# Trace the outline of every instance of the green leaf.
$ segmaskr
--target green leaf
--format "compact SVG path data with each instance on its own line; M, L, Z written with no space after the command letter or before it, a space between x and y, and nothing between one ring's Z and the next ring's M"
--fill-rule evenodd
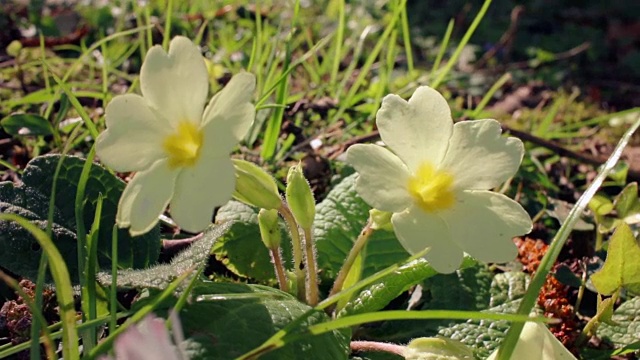
M318 256L318 265L323 271L322 276L326 279L335 277L352 246L368 219L370 207L358 196L355 190L355 180L358 174L352 174L344 179L330 191L326 198L316 206L316 212L314 234ZM409 257L409 255L399 243L393 232L378 230L373 233L367 245L363 265L362 277L368 276L391 265Z
M618 218L623 219L631 215L636 214L640 211L640 204L638 200L638 186L636 182L628 184L618 195L614 200L614 206L617 212Z
M229 229L213 246L211 253L231 271L240 277L251 278L261 281L275 281L275 275L274 270L268 250L262 242L257 219L258 209L249 206L236 201L231 201L219 209L216 218L216 223L224 223L229 222L234 223ZM290 239L282 222L281 224L281 244L285 261L290 259Z
M415 310L486 310L489 306L491 295L490 290L493 276L486 265L476 263L472 259L468 258L472 266L455 272L451 274L438 274L424 280L419 306ZM406 342L413 338L434 336L440 328L449 326L458 321L443 320L433 321L409 320L401 322L392 321L383 323L378 327L367 329L365 336L382 341ZM385 285L382 285L380 291L383 295Z
M173 258L169 264L162 264L141 270L135 270L129 269L118 271L117 276L117 287L131 289L154 288L162 290L166 288L170 283L187 271L192 271L197 274L197 270L206 265L213 244L229 231L232 225L230 222L219 225L213 225L206 229L200 238ZM101 272L97 274L97 281L104 286L110 286L112 282L112 276L111 272ZM189 284L189 281L184 281L181 286Z
M604 323L600 324L596 333L599 337L612 343L617 347L629 345L638 341L638 334L640 334L640 297L635 297L625 302L616 309L613 314L612 319L618 325L611 325Z
M40 135L50 135L54 132L51 124L48 120L37 114L14 114L6 117L1 120L0 123L6 133L13 136L22 136L27 135L31 136Z
M411 287L439 273L433 269L426 260L421 258L413 261L402 266L395 271L360 291L339 313L337 317L374 312L380 310L387 306L389 303ZM477 263L473 258L466 256L461 267L462 269L471 267Z
M588 205L589 209L597 215L602 216L609 214L614 208L613 203L605 196L600 194L596 194L591 200Z
M96 204L101 194L103 198L103 204L98 245L99 263L102 268L111 268L111 234L117 210L119 199L125 187L125 183L101 166L94 163L91 167L89 178L85 193L86 200L84 212L85 229L90 229L94 218ZM161 245L159 225L146 234L132 238L126 229L120 229L118 235L118 263L121 268L143 268L157 261ZM55 205L61 216L62 226L75 230L75 196L80 176L85 160L74 156L66 156L58 178ZM61 156L56 154L41 156L33 159L25 169L23 176L24 186L32 188L43 194L49 194L53 180L52 175Z
M530 279L530 275L522 272L515 271L513 272L499 273L493 278L490 289L490 306L495 307L522 298L526 292Z
M601 270L591 276L591 281L600 294L610 295L617 291L619 288L624 287L631 292L640 294L640 261L640 247L631 230L627 224L622 222L617 228L609 241L607 257Z
M51 155L33 159L26 168L23 179L24 184L17 186L10 182L0 183L0 211L4 213L13 213L27 218L41 229L46 230L49 204L49 194L59 155ZM67 264L73 281L78 282L77 243L74 204L78 181L85 160L75 157L65 157L58 181L56 199L54 206L52 230L52 241L56 244ZM85 225L87 229L91 228L98 198L102 194L104 198L98 246L98 260L101 267L107 269L111 267L111 230L115 221L115 214L120 195L125 186L123 182L101 167L93 163L90 177L86 190ZM31 279L36 279L41 249L22 229L6 222L0 222L0 264L15 273ZM136 268L145 267L157 260L160 248L159 227L156 227L152 232L132 239L125 230L119 230L119 266L123 268Z
M554 276L557 280L564 284L572 287L579 288L582 284L582 279L577 276L566 264L562 264L557 267L555 271Z
M196 301L186 306L180 315L186 338L185 344L189 358L193 360L206 359L233 359L260 345L278 331L311 309L308 305L301 303L288 294L275 289L252 285L204 282L194 288L193 294ZM272 360L305 359L315 360L334 359L346 359L349 351L350 331L333 331L316 336L309 336L288 344L282 348L262 355L260 359ZM329 320L328 316L323 311L316 311L301 324L301 328Z
M451 325L440 329L438 333L439 335L459 341L472 348L476 358L484 359L488 357L500 344L510 326L509 322L502 320L498 321L488 320L470 320L463 323L451 323ZM487 312L502 313L516 313L521 300L515 300L486 310Z

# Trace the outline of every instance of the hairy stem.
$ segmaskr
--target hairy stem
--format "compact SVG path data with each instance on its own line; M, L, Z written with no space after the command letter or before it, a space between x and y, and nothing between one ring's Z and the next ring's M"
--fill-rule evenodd
M310 227L305 229L303 229L305 238L306 269L307 273L307 301L308 305L313 306L317 305L319 298L319 294L317 274L317 268L313 235Z
M370 217L365 226L354 243L338 274L331 291L329 297L337 293L342 290L345 281L358 255L362 250L375 230L371 227L372 225L372 221Z
M284 201L282 205L278 210L288 227L291 235L293 253L294 267L294 271L296 279L297 289L297 296L299 300L304 301L305 297L305 275L303 267L303 263L302 243L298 226L293 215Z
M287 279L285 273L284 267L280 253L279 248L277 249L270 249L271 258L272 260L279 285L280 290L285 291L283 292L288 292L289 290Z

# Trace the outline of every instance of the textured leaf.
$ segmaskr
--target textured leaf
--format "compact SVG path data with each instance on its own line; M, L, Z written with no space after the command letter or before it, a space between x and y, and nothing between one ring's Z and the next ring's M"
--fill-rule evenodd
M480 320L468 320L467 322L461 323L453 323L452 321L450 326L441 328L437 334L455 340L459 341L472 348L477 358L484 359L488 357L500 344L510 326L508 321ZM487 312L502 313L516 313L520 300L516 300L499 306L488 309Z
M46 229L49 207L49 195L57 161L61 158L57 155L34 158L26 168L23 179L24 184L17 186L10 182L0 183L0 211L4 213L14 213L31 220L41 229ZM61 252L68 266L73 281L77 281L77 244L74 207L77 184L85 160L75 157L66 157L57 185L57 193L53 214L53 242ZM99 264L105 268L111 268L111 232L115 219L116 206L125 183L94 163L91 172L91 177L86 188L85 223L86 229L90 228L93 220L96 202L100 194L104 195L98 254ZM0 264L15 273L32 279L36 277L41 250L29 234L19 227L7 222L0 222ZM160 248L159 227L146 235L132 239L126 231L119 231L119 265L124 268L131 267L143 267L157 260Z
M617 216L622 219L640 212L640 204L638 200L638 184L635 182L628 184L616 197L614 201L614 206L617 212Z
M275 289L241 284L203 283L196 286L193 293L198 301L187 305L180 314L186 338L185 346L191 360L206 359L233 359L260 345L271 336L310 309L306 304L301 303L289 295ZM310 336L286 345L280 349L264 354L260 359L286 360L301 359L319 360L330 359L346 359L349 351L350 331L334 331L316 336ZM300 325L304 328L309 325L330 320L324 312L316 311ZM221 294L211 298L212 294Z
M196 241L187 248L174 257L170 263L157 265L147 269L139 270L134 270L130 269L118 271L117 276L117 286L120 288L135 288L139 289L144 288L154 288L163 290L175 279L188 271L192 271L196 273L198 269L206 265L213 244L232 228L231 222L220 225L215 225L211 226L202 234L202 238ZM97 274L97 280L104 286L110 286L113 282L111 272L101 272ZM188 280L182 283L187 284Z
M334 278L351 248L353 243L358 236L368 219L370 207L358 196L355 190L355 180L358 174L354 174L347 177L330 191L328 195L316 208L316 212L314 233L318 255L318 263L323 272L323 278ZM409 257L407 253L397 240L393 232L379 230L374 232L367 245L363 266L363 278L391 265Z
M120 196L125 187L125 183L98 164L92 164L90 174L85 193L86 202L84 212L86 229L90 228L94 218L95 208L99 195L103 196L103 202L98 246L99 260L100 267L111 268L111 235ZM126 268L141 268L156 262L159 254L161 244L160 239L159 226L155 226L148 234L131 238L126 228L118 231L118 261L120 266ZM55 205L60 214L60 224L68 229L75 231L75 198L79 179L85 162L82 158L66 155L58 178ZM56 154L38 157L29 162L23 175L24 186L34 189L38 192L45 195L48 204L53 178L60 156Z
M612 236L609 243L606 260L601 270L591 276L591 281L600 294L611 295L621 287L624 287L633 293L640 294L640 261L640 247L629 226L625 223L621 223Z
M640 297L635 297L625 302L616 309L613 314L612 319L618 325L611 325L604 323L600 324L596 332L599 337L612 343L616 346L625 346L638 341L638 334L640 334Z
M212 252L229 270L242 277L251 278L261 281L275 281L275 274L269 253L261 239L257 218L258 210L242 203L231 201L219 209L216 218L216 223L224 223L229 222L233 223L230 229L214 244ZM290 239L283 224L281 223L283 256L285 260L290 259Z
M402 266L395 271L360 291L340 312L338 316L352 315L377 311L382 309L401 294L412 286L421 282L428 278L438 274L429 264L425 259L417 259ZM466 256L461 268L471 267L476 261Z
M459 270L451 274L438 274L425 280L423 286L421 298L421 304L415 309L422 310L486 310L489 306L491 294L490 289L493 276L486 265L476 264L465 269ZM413 338L435 336L440 328L446 327L456 322L448 320L409 320L400 322L395 321L385 322L375 328L366 331L366 336L383 341L406 342Z
M13 114L1 119L0 124L6 133L13 136L20 135L50 135L54 132L51 124L48 120L37 114Z
M490 300L490 307L495 307L505 303L510 302L523 297L526 292L530 279L530 275L522 272L507 272L505 273L499 273L493 278L490 290L491 297Z

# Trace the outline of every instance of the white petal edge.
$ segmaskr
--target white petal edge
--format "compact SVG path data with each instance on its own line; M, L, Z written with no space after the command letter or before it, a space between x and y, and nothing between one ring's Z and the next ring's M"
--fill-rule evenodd
M152 229L158 223L158 218L165 209L173 195L176 178L178 174L178 170L172 170L168 165L168 160L160 160L153 164L149 169L142 172L138 172L126 187L120 199L116 219L118 226L122 228L130 227L129 231L132 236L142 235Z
M554 360L577 360L575 356L557 339L543 323L531 322L526 322L522 331L511 358L516 359ZM493 360L497 359L498 349L496 349L486 360Z
M119 172L139 171L148 168L155 162L165 156L162 146L163 139L171 129L167 123L155 116L141 96L133 94L129 94L115 97L108 105L106 109L106 131L100 134L96 141L96 152L102 163Z
M253 74L246 72L242 72L235 75L223 89L212 98L204 112L202 123L205 135L204 147L203 151L210 154L214 152L221 154L230 152L244 137L251 126L255 118L255 106L251 103L256 84L256 80Z
M412 205L413 200L407 189L410 174L407 168L398 157L385 148L371 144L357 144L350 147L347 151L347 162L355 168L359 175L356 181L356 192L371 206L379 210L390 212L400 212Z
M214 208L225 204L231 199L235 186L235 169L229 157L219 157L217 158L201 158L194 167L183 169L177 179L174 196L170 206L170 212L174 221L184 230L194 233L202 231L211 224Z
M442 216L449 226L452 238L462 250L479 261L485 262L504 263L514 260L517 254L517 248L512 239L513 237L526 234L532 229L531 219L521 205L504 195L488 191L464 191L456 195L456 205L450 210L443 212Z
M376 116L376 123L383 141L395 153L399 156L413 173L423 162L427 161L434 165L438 165L444 156L452 133L453 123L449 106L447 102L439 92L427 86L421 86L414 93L408 102L396 95L388 95L383 99L381 107Z
M464 255L462 250L456 243L451 240L451 232L446 222L438 216L426 213L416 206L414 206L407 211L400 213L395 213L391 218L395 233L402 246L411 254L415 254L430 246L429 252L424 257L437 272L445 274L451 273L457 270L460 266L463 260Z
M502 137L500 124L496 120L484 119L485 120L465 121L459 122L454 125L453 132L447 152L440 166L454 175L454 187L458 189L481 190L487 190L498 186L516 173L523 158L524 148L522 141L513 137Z
M168 55L159 44L151 48L146 56L141 69L140 80L142 93L144 97L160 116L164 117L175 127L180 121L190 121L196 124L200 124L202 117L202 113L207 96L209 87L208 74L204 60L197 46L190 40L181 36L177 36L170 42Z

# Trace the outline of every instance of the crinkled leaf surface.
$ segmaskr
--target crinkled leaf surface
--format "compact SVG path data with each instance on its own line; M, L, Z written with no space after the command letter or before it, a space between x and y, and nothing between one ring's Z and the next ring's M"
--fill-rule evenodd
M316 212L314 233L318 255L318 263L323 272L322 277L334 279L351 248L353 243L365 225L368 218L370 207L360 198L355 190L355 180L358 174L352 174L344 179L332 189L324 200L317 205ZM393 232L380 230L374 232L367 245L363 264L362 277L368 276L393 264L410 257L397 240Z
M467 322L457 323L452 322L450 326L441 328L438 333L439 335L459 341L472 348L477 358L484 359L488 357L500 344L510 326L508 321L482 320L468 320ZM516 300L485 310L488 312L503 313L516 313L520 300Z
M252 285L205 282L193 288L196 301L186 306L180 315L186 339L186 348L191 360L206 359L233 359L251 350L260 345L271 336L311 309L288 294L275 289ZM334 331L319 335L304 337L277 350L264 354L260 359L274 360L303 359L317 360L332 359L346 359L349 351L350 331L348 329L341 331ZM299 326L303 330L306 326L330 320L323 311L316 311Z
M530 282L530 275L523 272L514 271L510 272L496 274L492 281L490 292L491 296L490 299L490 307L495 307L515 300L523 297Z
M633 293L640 294L640 261L640 247L629 226L625 223L621 223L616 230L610 240L605 262L601 270L591 276L591 281L600 294L611 295L621 287L624 287Z
M486 310L489 306L491 295L490 289L493 276L486 265L476 264L475 265L455 272L451 274L439 274L424 280L421 300L414 309L419 310ZM371 338L382 341L407 342L413 338L435 336L440 328L448 326L456 321L442 320L408 320L406 321L394 321L384 322L377 326L366 330L366 334Z
M612 343L616 346L625 346L638 341L638 334L640 334L640 297L635 297L625 302L616 309L613 314L612 319L617 325L611 325L604 323L600 324L596 332L599 337Z
M0 211L20 215L31 220L42 229L46 229L49 205L49 195L59 155L49 155L33 159L25 169L23 180L24 184L17 186L10 182L0 183ZM71 273L72 280L78 280L77 271L76 229L74 207L77 185L85 160L77 157L66 157L61 170L57 185L57 192L54 208L53 240L63 256ZM125 185L122 181L98 165L93 164L86 190L85 219L86 230L90 229L94 217L95 205L100 194L103 194L103 203L98 254L99 263L102 267L111 268L111 231L114 223L118 200ZM35 278L40 256L40 248L25 230L8 222L0 222L0 263L14 273L30 278ZM131 238L125 230L119 231L119 265L124 268L145 266L156 261L160 251L159 226L144 236Z
M275 275L269 252L261 240L257 219L258 209L249 206L236 201L231 201L219 209L216 218L216 223L224 223L229 222L233 224L214 245L212 249L212 254L236 275L261 281L275 281ZM281 222L282 239L281 244L283 256L286 262L290 257L290 239L284 226ZM287 267L292 268L289 262Z
M175 279L188 271L195 272L206 265L212 247L214 243L227 233L232 226L231 222L218 225L214 225L205 230L201 238L197 240L187 248L174 257L169 264L162 264L151 267L147 269L137 270L129 269L118 271L117 276L117 286L120 288L135 288L139 289L144 288L154 288L163 290ZM97 281L104 286L110 286L113 280L110 272L101 272L97 274ZM186 284L190 281L184 281L183 284Z

